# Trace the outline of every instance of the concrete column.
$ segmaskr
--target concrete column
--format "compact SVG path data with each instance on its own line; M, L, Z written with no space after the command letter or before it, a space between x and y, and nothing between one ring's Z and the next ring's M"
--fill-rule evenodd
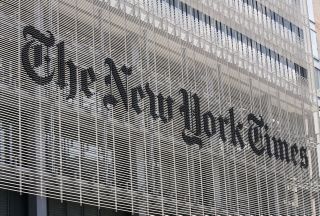
M30 216L47 216L47 199L43 197L31 195L29 195L28 202L28 212Z

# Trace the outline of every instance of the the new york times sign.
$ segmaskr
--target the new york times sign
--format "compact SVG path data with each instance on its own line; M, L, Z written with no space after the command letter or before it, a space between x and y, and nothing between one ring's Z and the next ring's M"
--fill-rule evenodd
M121 98L117 98L112 94L106 93L102 100L103 105L107 108L111 106L115 109L122 103L126 110L132 109L138 114L143 112L139 102L146 99L149 101L149 112L153 119L160 119L164 123L168 123L174 118L173 113L173 106L179 106L180 113L184 119L184 128L181 128L181 134L184 141L189 145L198 145L201 149L203 145L202 138L205 136L210 137L217 135L225 144L229 139L232 145L245 148L244 136L246 136L251 149L257 155L262 157L265 153L268 157L287 162L305 169L308 169L308 160L307 149L304 147L299 147L294 143L289 143L284 139L269 134L269 127L262 117L251 113L247 117L247 123L249 126L248 132L243 134L244 122L235 122L235 113L233 107L226 111L229 113L225 116L221 115L217 116L210 111L203 113L201 112L200 99L197 93L191 93L184 89L180 89L180 94L183 102L179 105L175 104L175 99L160 93L156 95L147 82L144 86L139 85L130 89L126 89L126 84L121 77L121 73L128 77L133 73L132 68L125 65L118 69L112 58L106 58L104 61L106 73L104 84L109 87L113 81ZM66 61L64 45L64 42L55 43L55 38L51 32L43 33L31 26L26 26L23 30L23 35L26 40L21 51L21 57L23 68L29 77L38 85L46 85L52 82L56 72L57 75L57 84L63 90L67 84L65 76L67 71L69 74L69 91L67 99L74 99L77 94L78 85L88 98L93 95L88 86L98 80L92 67L81 69L77 68L72 59ZM51 60L49 54L49 49L56 49L58 58L58 68L49 72L49 63ZM44 76L39 75L35 69L44 64L47 69L47 74ZM230 132L230 137L227 137L226 131ZM47 50L44 55L41 50ZM263 146L257 145L263 141ZM80 74L78 79L77 74Z

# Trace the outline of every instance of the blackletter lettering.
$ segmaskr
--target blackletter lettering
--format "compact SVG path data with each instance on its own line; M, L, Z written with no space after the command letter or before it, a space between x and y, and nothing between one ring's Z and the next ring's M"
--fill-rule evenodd
M76 67L73 62L72 60L68 60L66 64L68 66L70 73L70 93L67 98L68 99L74 99L76 95L77 91L77 74Z
M50 36L47 36L43 34L38 30L37 30L32 26L26 26L23 30L23 35L25 39L29 33L33 38L38 40L39 42L44 44L47 48L47 55L45 59L47 63L47 71L48 75L43 77L40 76L36 73L35 68L40 66L42 62L42 46L40 45L36 45L34 49L34 64L33 66L31 65L29 55L30 55L30 51L32 44L36 41L32 40L28 42L23 46L21 54L22 60L22 65L24 69L27 73L30 78L36 83L40 85L45 85L51 82L53 77L54 73L49 74L49 60L50 62L49 53L49 48L53 46L55 41L54 37L52 33L48 31L49 35Z
M186 141L186 144L191 145L195 144L199 145L200 150L202 147L202 139L198 137L192 135L188 135L187 132L187 131L185 128L182 133L182 136L185 143Z
M180 114L184 116L185 129L190 130L191 130L191 126L189 110L190 109L188 93L185 89L181 89L180 92L181 94L182 92L183 98L183 104L184 105L180 106Z
M90 98L92 95L91 91L90 91L88 86L92 83L96 81L96 75L95 75L92 67L88 67L90 68L81 71L81 90L85 92L86 97ZM92 82L88 83L88 74L91 81Z
M193 94L194 106L193 115L195 118L195 134L196 136L200 136L201 134L201 120L200 103L200 98L195 94Z
M115 65L115 64L111 58L106 58L105 60L105 64L109 66L110 70L110 74L105 77L105 83L107 86L111 84L111 74L115 81L115 83L120 94L121 98L126 110L128 110L128 99L127 92L124 86L118 73L118 71ZM116 106L118 102L117 100L113 95L109 94L105 96L103 100L104 101L104 105L107 107L108 104L112 104L110 105ZM121 69L123 73L127 76L131 74L131 68L128 69L127 67L123 66Z
M203 115L204 129L205 132L209 138L213 136L215 133L216 135L216 125L215 118L211 112L209 112L211 111L207 112Z
M150 115L155 119L160 118L165 123L170 122L173 117L173 100L170 96L165 99L163 95L160 92L157 97L150 88L150 86L148 82L145 87L149 98L150 103ZM158 106L159 114L156 113L156 97L158 100ZM167 105L168 106L166 106L168 114L168 115L166 118L165 111L165 101Z
M237 147L237 138L242 149L243 147L244 149L245 145L242 138L241 131L243 127L243 125L242 123L238 123L237 127L235 124L234 109L232 108L230 109L229 110L230 119L231 137L231 141L235 147L236 145Z
M58 84L62 90L66 85L65 78L65 55L64 46L64 42L59 42L61 43L57 44L58 52Z
M185 124L185 128L182 133L183 140L189 145L198 144L201 149L202 147L202 141L200 137L201 133L201 124L200 107L199 100L198 96L194 94L192 98L194 99L195 107L194 112L190 107L188 93L185 89L181 89L180 92L183 96L183 104L180 108L180 114L184 116ZM190 115L196 117L195 125L196 131L192 131Z
M158 106L160 119L165 123L169 120L165 117L164 110L164 98L162 94L160 92L157 97L158 99Z
M283 141L279 138L280 139L276 139L274 136L272 139L274 143L274 151L276 159L280 159L280 160L284 161L285 158L288 164L290 161L288 149L288 145L286 141L284 139Z
M170 97L167 97L166 102L167 102L168 116L168 121L171 121L173 118L173 105L174 101L172 97L168 96Z
M266 134L264 135L265 139L267 153L270 158L273 156L271 146L271 139L269 133L268 135L268 130L269 128L267 124L264 126L264 127L266 131Z
M301 147L300 150L300 155L301 161L300 165L302 169L303 168L307 169L308 167L308 160L307 149L305 147Z
M165 110L164 112L165 107L164 102L164 98L162 94L160 93L158 96L158 103L159 111L159 115L161 119L164 123L171 121L171 120L173 116L173 100L170 96L165 99L167 104L168 117L165 116Z
M152 119L157 119L158 117L157 113L156 112L156 99L155 95L151 89L150 88L149 83L147 83L145 87L146 89L146 91L148 95L150 103L149 102L150 108L150 115L154 118Z
M139 105L139 96L142 100L145 96L142 88L139 84L139 86L132 89L131 91L132 103L132 107L136 112L138 114L142 113L142 110Z
M182 139L189 145L197 144L201 150L203 144L201 139L202 131L202 121L205 134L210 138L217 134L219 129L219 138L225 143L229 137L226 136L226 127L230 125L230 141L235 146L239 145L243 149L245 145L242 134L242 131L244 126L242 122L236 122L235 112L232 106L228 111L230 117L225 117L221 115L216 117L209 111L201 115L200 98L197 94L193 94L184 89L179 89L182 96L182 104L179 108L180 113L183 117L184 123L184 128L182 132ZM269 134L269 127L264 121L262 116L256 117L252 112L246 117L250 125L247 133L250 146L254 153L258 155L262 155L266 152L269 158L275 157L278 160L289 162L292 161L295 167L300 162L300 168L307 169L309 164L308 153L306 147L299 147L295 144L291 145L281 138L273 137ZM40 85L45 85L50 83L54 76L55 70L49 71L50 61L49 52L50 48L54 47L55 41L53 34L49 31L44 34L30 25L23 28L23 37L27 40L21 51L21 56L22 66L30 78L36 83ZM69 93L66 99L75 99L78 88L78 79L80 78L80 88L89 99L94 94L89 90L89 85L98 80L92 67L85 69L78 68L71 59L66 62L65 51L65 45L63 41L56 45L57 51L58 77L57 84L62 91L68 84L66 81L66 69L70 71L69 82ZM170 122L173 118L173 107L174 101L171 96L166 97L160 92L154 93L150 87L150 83L146 83L145 86L139 85L131 89L131 106L137 114L142 113L144 108L139 104L145 97L149 97L149 112L154 120L160 118L163 123ZM109 68L110 72L104 78L105 85L110 88L110 92L103 97L103 103L105 107L116 106L119 102L112 91L113 80L126 111L129 109L128 76L132 75L132 68L124 65L118 70L112 58L106 58L104 64ZM44 68L45 73L38 73L39 68ZM120 71L124 74L125 80L121 79ZM297 158L298 153L301 157L299 162ZM81 71L78 76L77 70Z
M291 159L295 166L298 164L297 160L296 159L296 155L297 155L299 151L297 145L295 144L291 146Z
M253 126L255 125L251 124L248 131L248 137L249 143L253 151L259 156L263 154L265 150L264 146L260 149L257 148L256 145L259 141L262 142L262 137L261 130L264 125L264 122L261 116L259 120L254 114L250 113L248 116L248 120L249 124L251 121L258 126Z
M132 74L132 67L129 67L129 68L124 65L121 67L121 70L124 74L128 76Z
M35 45L34 50L34 66L35 68L41 66L42 64L42 45Z
M227 140L225 132L225 124L228 124L229 123L228 119L223 117L224 116L219 116L218 118L220 133L220 137L223 142L226 142Z
M54 46L55 39L54 38L53 34L49 31L46 32L49 33L49 37L48 37L40 32L40 31L35 29L33 26L29 25L23 29L23 35L25 39L29 33L33 38L34 38L45 44L46 46L50 47Z

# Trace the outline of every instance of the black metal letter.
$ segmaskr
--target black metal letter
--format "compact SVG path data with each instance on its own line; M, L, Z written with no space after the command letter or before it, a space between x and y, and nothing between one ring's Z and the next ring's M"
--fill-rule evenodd
M297 166L298 163L296 159L296 155L297 155L299 151L297 145L295 144L291 146L291 158L294 165Z
M67 100L70 99L74 99L76 95L77 91L77 73L76 69L77 70L75 65L72 60L68 60L66 63L66 64L68 67L70 71L70 78L69 76L70 84L70 93L67 98Z
M88 86L97 80L97 79L92 67L88 67L90 68L81 71L81 90L85 92L86 97L90 98L93 95L89 89L89 87ZM88 81L88 74L89 76L91 81L89 84Z
M132 105L132 107L136 112L138 114L142 113L142 110L139 105L139 96L142 100L145 96L142 88L140 85L136 87L132 89L131 89Z
M229 109L230 122L231 134L231 141L235 147L236 145L237 147L237 138L241 147L242 148L246 147L245 146L241 133L242 127L243 129L243 125L242 123L238 123L237 127L235 124L234 108L230 108L232 109Z
M114 62L111 58L106 58L105 60L105 64L109 66L110 70L110 74L105 77L105 83L107 86L111 84L111 74L115 81L115 83L120 94L121 98L126 110L128 110L128 98L126 89L123 83L122 82L117 69ZM110 94L108 94L104 97L103 102L104 100L104 104L106 107L109 103L110 104L114 106L118 103L117 99L112 95ZM131 74L131 68L127 68L126 66L122 66L121 70L126 76L126 77Z
M65 78L65 55L64 46L64 42L59 42L61 43L57 44L58 52L58 84L62 90L66 85Z
M254 114L250 113L248 116L248 122L250 123L251 121L258 126L253 126L255 125L251 124L248 131L248 135L249 143L253 151L259 156L263 154L265 150L264 146L260 149L257 148L256 145L259 141L262 142L262 135L261 131L263 126L264 126L264 122L261 116L259 120Z
M152 119L157 119L158 117L157 113L156 112L156 99L155 95L151 89L150 90L150 86L148 82L145 86L147 94L148 94L149 99L150 103L149 102L150 110L150 115L154 118Z
M185 121L185 127L182 133L183 140L189 145L198 144L200 149L202 148L202 140L199 136L201 135L201 124L200 105L200 101L197 95L195 93L192 97L194 101L195 108L194 110L190 109L190 106L188 92L184 89L179 90L181 91L179 92L183 94L183 104L184 105L180 106L180 112L182 116L183 114ZM196 119L195 124L195 131L193 131L192 132L190 115L195 117Z
M40 85L45 85L51 82L52 78L53 78L54 72L50 73L49 75L49 71L47 71L48 75L44 77L39 76L34 69L42 64L42 46L37 44L34 48L34 65L31 65L29 56L31 47L35 40L31 40L24 45L22 49L21 55L22 61L22 65L24 69L31 79L36 83ZM53 46L55 40L53 35L51 32L47 31L49 33L49 37L34 28L33 26L26 26L23 30L23 35L26 39L27 35L31 35L33 38L38 40L39 42L44 44L47 48L47 56L45 56L45 59L47 63L47 70L50 70L49 69L49 60L50 62L49 53L49 48Z
M307 169L309 164L308 165L308 160L307 149L305 147L301 147L300 150L300 155L301 161L300 165L302 169L303 168Z
M283 161L286 159L287 163L291 162L290 161L288 149L288 145L286 141L284 139L283 141L279 138L280 139L276 139L274 136L272 139L274 143L274 147L275 155L276 159L279 159Z
M215 133L216 135L216 125L215 118L211 112L209 112L211 111L207 112L203 115L204 129L205 132L209 138L213 136Z

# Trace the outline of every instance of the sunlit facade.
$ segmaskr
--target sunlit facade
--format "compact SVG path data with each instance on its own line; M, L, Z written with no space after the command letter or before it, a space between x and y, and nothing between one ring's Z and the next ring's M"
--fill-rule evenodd
M316 84L317 75L314 71L307 2L300 0L112 0L4 1L0 3L1 28L0 39L0 156L0 215L68 216L146 215L320 215L319 175L317 148L317 138L319 129Z

